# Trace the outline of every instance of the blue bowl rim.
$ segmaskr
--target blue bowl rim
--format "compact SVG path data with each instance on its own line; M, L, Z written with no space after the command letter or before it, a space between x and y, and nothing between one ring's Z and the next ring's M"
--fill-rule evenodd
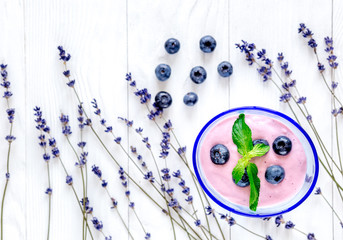
M250 217L269 217L278 215L283 214L290 211L294 209L304 202L312 192L316 184L318 178L319 170L319 164L317 152L313 143L311 139L307 133L298 123L288 116L280 112L266 108L262 107L254 106L245 106L243 107L233 108L223 112L219 114L214 117L208 122L206 124L201 130L198 135L195 141L193 149L192 156L193 167L198 180L201 186L208 196L217 204L223 208L229 211L243 216ZM211 124L216 120L221 117L229 113L243 110L258 110L273 114L281 117L287 120L292 123L296 127L297 127L306 138L310 145L314 156L315 168L315 173L314 178L312 184L306 194L297 203L286 209L282 211L271 214L254 214L244 213L236 210L226 205L217 199L206 187L203 181L197 168L196 157L196 153L197 147L202 136L204 132L209 126Z

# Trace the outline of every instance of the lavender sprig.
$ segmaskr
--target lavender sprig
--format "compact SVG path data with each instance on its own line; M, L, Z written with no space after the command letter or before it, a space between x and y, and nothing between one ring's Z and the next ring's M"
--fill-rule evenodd
M102 140L99 135L95 130L92 125L92 123L88 116L86 112L84 110L84 113L87 119L86 121L90 127L92 131L98 140L101 144L101 145L105 150L113 161L117 166L121 166L117 160L109 150ZM163 211L164 209L161 205L152 198L131 176L126 172L125 173L126 175L132 182L134 184L150 199L153 203ZM170 216L175 223L182 229L186 231L188 230L178 222L174 217L170 215ZM80 104L81 104L81 100L77 91L74 86L72 88L77 99L79 103ZM163 196L156 187L155 185L152 185L153 187L160 195L163 199ZM192 230L194 234L198 236L196 232L190 225L186 223L191 230ZM66 71L67 69L67 61L63 61ZM194 182L196 180L194 179L193 179ZM66 79L70 79L69 77ZM189 171L191 172L190 168ZM195 178L195 174L194 177Z
M89 196L86 195L86 186L85 175L83 171L83 169L87 161L88 152L82 152L80 158L78 155L74 147L70 141L69 136L72 134L70 125L69 124L69 116L62 113L60 117L60 121L62 125L62 134L65 136L68 143L75 155L77 160L75 165L79 167L80 169L82 179L83 199L85 199ZM86 208L85 202L83 202L83 218L82 231L83 239L85 239L86 233L85 229L85 225L87 221ZM81 143L82 146L85 143Z
M3 222L4 204L8 185L10 178L10 159L11 147L12 143L16 138L12 135L15 110L14 108L10 108L9 99L13 94L12 93L9 89L10 87L10 81L8 81L7 76L8 78L8 73L6 69L8 65L2 64L0 64L1 71L0 72L2 79L2 83L0 83L0 85L4 87L5 91L3 96L6 100L7 106L7 117L9 121L10 127L9 131L9 135L6 136L5 139L8 143L7 159L6 164L6 175L5 173L6 180L2 198L1 209L1 240L3 239L3 233L4 231L3 226Z
M119 176L119 178L122 182L122 185L125 189L125 194L128 200L129 204L129 208L132 209L133 212L136 218L140 224L141 227L145 234L145 236L150 236L150 232L149 234L145 229L144 226L139 217L135 209L135 204L132 200L131 202L131 193L129 189L128 182L127 178L125 177L125 173L122 167L121 166L118 172Z
M333 207L326 198L322 192L321 188L320 187L316 188L316 189L314 194L317 195L321 195L322 197L329 206L337 218L342 228L343 228L343 223L341 219Z
M197 180L188 163L187 157L183 154L178 154L178 155L187 168L189 172L192 177L193 182L195 186L201 202L201 203L204 209L206 207L205 206L203 198L204 197L208 205L210 205L208 198L203 189L199 188ZM154 110L151 110L148 104L149 101L141 101L141 103L145 105L148 112L148 118L154 122L156 126L161 132L162 133L164 132L157 122L157 117L163 118L163 119L164 121L169 123L163 116L163 110L158 108L156 104L154 102L152 106ZM136 90L135 92L134 92L137 97L137 91L139 91L137 87L136 86L136 81L132 79L132 77L131 73L127 73L126 76L126 80L132 88ZM176 141L178 145L178 149L175 147L172 143L171 145L172 149L177 153L180 152L177 150L179 149L186 149L185 147L181 147L181 145L172 128L171 128L169 129L168 129L172 134ZM205 214L207 226L210 233L210 237L212 238L212 235L210 226L207 215ZM217 225L223 239L225 239L225 237L217 219L215 219ZM147 90L144 90L145 94L147 94L148 96ZM201 189L202 194L201 196L200 190Z
M101 186L105 189L107 194L110 199L111 203L111 209L115 209L118 215L121 220L122 223L126 229L128 233L132 240L133 239L134 239L128 227L122 217L119 211L117 205L118 207L118 202L115 198L111 196L107 187L108 183L102 177L102 172L98 166L94 165L92 167L92 172L97 176L101 183Z
M302 234L308 238L308 239L312 239L315 240L315 236L314 233L311 233L307 234L295 227L295 224L291 221L285 221L283 217L283 215L279 215L275 217L275 223L277 227L284 224L285 225L285 229L289 229L289 230L293 229L298 232Z
M36 118L37 125L36 128L45 132L48 138L48 142L51 149L51 151L53 158L58 158L61 164L66 175L66 184L68 184L72 189L75 197L80 208L81 212L83 216L83 220L86 220L86 217L82 207L79 201L79 198L77 194L73 185L73 179L71 175L68 172L64 164L60 155L60 152L55 139L50 135L50 128L46 125L46 120L42 118L42 112L39 107L35 107L34 111L36 112L35 116L38 118L38 122ZM91 231L89 227L88 222L86 222L86 226L91 237L91 239L94 239Z
M34 116L36 117L35 121L37 125L36 124L36 128L40 131L40 135L38 137L39 141L39 145L43 148L44 155L43 153L43 158L47 165L48 181L48 188L47 188L45 193L48 195L49 199L48 223L47 238L48 240L50 235L50 230L51 210L51 199L52 191L50 179L50 170L49 165L50 159L50 155L47 151L47 138L45 133L49 133L51 128L46 125L46 120L42 117L42 113L38 107L37 106L34 110Z

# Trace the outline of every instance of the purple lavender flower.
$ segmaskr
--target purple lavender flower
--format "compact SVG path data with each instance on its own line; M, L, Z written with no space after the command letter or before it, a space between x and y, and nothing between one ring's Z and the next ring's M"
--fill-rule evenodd
M280 98L280 102L288 102L291 98L292 97L291 93L287 93L283 94Z
M308 98L304 97L299 97L297 101L298 104L305 104L306 103L306 99Z
M178 178L182 177L181 176L181 174L180 170L175 171L177 172L173 172L172 176L173 174L173 177Z
M148 182L154 183L155 179L153 176L153 173L150 171L149 171L145 174L144 175L144 179L150 181Z
M266 235L266 238L264 239L268 240L272 240L271 236L270 235Z
M95 217L94 216L92 220L91 220L95 228L100 231L102 230L103 226L102 222L100 221Z
M292 222L291 221L287 221L285 225L286 230L287 229L291 229L295 227L295 224Z
M309 39L308 41L308 45L312 48L313 48L316 53L317 42L316 44L316 42L314 38L313 40L313 35L312 31L305 26L305 24L301 23L299 28L298 29L298 33L301 33L304 38L308 38Z
M252 65L255 61L254 55L253 52L256 48L255 44L252 43L250 44L247 42L243 40L242 39L242 44L235 44L237 49L238 47L242 53L245 53L246 57L246 61L248 61L249 65Z
M336 62L337 56L333 54L334 47L333 46L333 42L332 38L328 37L325 37L324 39L326 46L325 51L329 53L329 55L327 59L330 67L334 69L336 69L338 67L338 63Z
M8 117L9 123L13 123L15 111L15 109L11 108L10 108L6 110Z
M316 188L314 195L315 193L315 195L319 195L323 192L321 192L321 188L320 187Z
M112 209L117 207L118 203L114 198L111 198L112 205L111 208Z
M147 238L147 240L151 238L151 234L150 233L146 233L145 238L146 240Z
M171 120L169 120L164 124L163 128L167 130L167 131L171 131L172 129L172 125Z
M314 233L310 233L307 235L307 239L310 240L316 240Z
M209 215L213 214L214 217L214 210L211 206L207 206L206 208L205 206L206 214Z
M313 116L309 115L305 118L310 122L312 122L312 117Z
M322 73L325 71L325 66L319 62L318 61L318 66L317 64L319 72Z
M66 182L68 185L72 185L73 184L73 180L72 176L67 175L66 178Z
M4 93L3 97L7 99L8 100L13 94L13 93L9 91L9 90L11 83L7 80L8 74L7 70L6 72L7 65L2 64L0 65L1 69L0 73L3 81L2 80L2 84L1 82L0 85L4 87L5 90Z
M52 193L52 189L51 188L47 188L45 192L47 195L51 195Z
M192 204L193 202L193 197L191 195L187 195L189 196L184 200L189 204Z
M169 173L170 170L167 168L162 168L164 169L161 169L162 174L163 173L162 179L165 181L169 181L171 178L170 174Z
M285 222L282 215L280 215L275 218L275 223L277 226L278 227L281 225L279 224L283 224Z
M92 167L92 171L95 175L101 179L102 175L102 173L98 166L94 165Z
M336 89L338 85L338 82L334 82L334 80L331 84L332 90Z
M236 222L234 218L233 217L229 217L228 222L229 225L232 226L235 224L236 224Z
M132 127L133 123L132 119L131 121L127 119L122 117L119 117L117 118L125 122L128 127Z
M170 134L168 132L164 132L162 133L163 137L162 140L160 144L161 148L160 158L166 159L165 158L169 155L169 151L167 151L171 148L169 148L170 142Z
M197 227L201 226L201 221L198 219L194 222Z
M186 153L186 146L178 148L178 151L177 151L179 155L182 155Z
M59 46L57 47L59 51L60 60L61 60L65 63L70 60L71 56L70 54L66 54L66 53L62 46Z
M106 188L108 184L108 182L104 180L102 180L102 185L101 183L102 187Z
M43 155L43 159L46 161L49 161L50 159L50 155L48 153L44 153Z

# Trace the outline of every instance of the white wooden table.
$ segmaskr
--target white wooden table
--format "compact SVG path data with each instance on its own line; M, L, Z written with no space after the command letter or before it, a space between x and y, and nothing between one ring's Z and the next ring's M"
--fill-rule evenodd
M153 97L160 89L170 92L173 98L173 104L164 114L171 119L182 144L188 146L187 157L190 162L193 143L198 132L207 121L217 114L230 108L249 105L258 105L291 114L286 105L279 102L279 94L270 82L263 83L255 68L247 65L242 54L234 46L242 39L253 42L260 48L266 48L269 56L276 62L277 52L284 52L302 93L307 96L309 108L321 134L328 146L332 146L333 135L331 128L331 100L316 69L316 61L313 54L297 31L299 23L304 22L312 29L319 44L319 53L324 61L324 37L332 34L340 62L343 49L343 2L338 0L240 1L207 1L203 0L181 1L128 0L124 1L60 0L45 1L0 0L0 57L8 66L9 77L14 95L10 102L16 109L14 132L17 139L13 144L11 159L11 178L6 199L4 221L5 239L46 239L48 207L46 166L42 158L42 149L39 147L32 109L37 105L42 107L43 113L52 129L52 133L56 138L68 169L74 177L76 189L81 192L79 171L74 165L75 159L62 134L58 117L61 112L70 115L73 134L71 139L74 144L79 141L76 117L77 113L77 100L65 83L62 64L58 59L57 45L62 45L72 56L69 66L88 113L92 112L90 101L96 97L108 122L113 125L115 132L122 137L124 146L135 145L144 156L149 154L133 131L129 131L117 120L118 116L127 117L143 128L146 135L150 137L154 152L158 154L161 135L152 122L147 119L145 109L127 86L124 74L131 72L139 87L147 87ZM51 159L52 202L51 239L80 239L82 227L81 215L71 190L65 183L65 176L61 166L57 161ZM343 239L343 232L329 207L324 202L322 198L312 194L300 207L284 215L285 220L291 220L305 233L314 232L317 239ZM127 207L127 202L118 178L117 170L90 130L86 130L85 137L88 143L89 165L96 164L101 167L104 177L109 183L109 189L119 202L119 208L136 239L143 239L144 235L137 221ZM89 196L96 216L104 222L104 234L112 235L113 239L127 239L128 235L118 218L110 209L110 202L95 176L89 171ZM131 183L131 196L136 204L136 210L153 239L173 239L169 220ZM297 232L276 227L273 221L265 221L233 215L236 222L261 235L269 234L275 239L307 239ZM324 194L342 216L342 204L328 175L321 170L318 183ZM135 177L138 173L113 143L111 137L104 133L96 118L92 115L94 126L126 169ZM230 227L224 221L220 221L227 239L261 239L235 225ZM190 69L197 65L205 66L208 74L207 80L201 85L195 85L189 78ZM199 48L199 39L205 35L212 35L217 41L217 48L212 54L203 54ZM172 76L167 82L158 82L153 71L159 63L168 63L172 69ZM228 60L234 65L234 74L228 79L219 77L216 68L222 60ZM177 38L181 43L180 52L169 56L164 49L164 41L171 37ZM190 91L196 92L200 98L195 107L186 107L182 101L184 94ZM8 131L8 120L4 117L5 101L1 100L0 136L6 136ZM0 166L1 176L5 175L7 144L0 144L1 159ZM184 168L174 153L168 159L169 167L173 170ZM336 80L341 81L343 74L341 65L336 72ZM187 234L177 229L177 239L187 239ZM185 178L195 196L195 189L186 173ZM103 239L102 235L92 228L95 239ZM210 219L216 236L220 236L215 227L215 222ZM5 177L1 177L0 185L2 191ZM198 209L202 212L200 202L195 202ZM148 187L144 180L139 180L144 187ZM214 204L217 211L226 212ZM341 87L337 92L343 97Z

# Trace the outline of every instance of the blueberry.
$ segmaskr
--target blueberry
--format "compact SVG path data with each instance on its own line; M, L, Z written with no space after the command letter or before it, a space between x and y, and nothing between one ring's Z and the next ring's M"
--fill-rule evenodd
M210 151L210 156L213 163L218 165L222 165L226 163L229 159L230 155L229 150L225 146L221 144L216 144L218 145L213 146Z
M164 91L161 91L157 93L155 97L155 102L158 107L163 108L168 108L172 103L172 98L170 94Z
M230 77L233 72L233 68L231 64L232 63L226 62L228 61L224 61L222 62L218 65L217 70L220 76L225 77Z
M171 69L169 65L165 64L159 64L155 69L155 74L158 79L159 80L161 81L165 81L170 77L171 73Z
M238 183L235 183L234 177L233 179L234 183L240 187L245 187L250 185L249 179L248 176L246 168L245 171L241 179Z
M274 165L267 168L265 174L266 181L272 184L277 184L281 182L284 179L285 173L284 169L280 166L278 165Z
M174 54L178 52L180 48L180 43L177 39L171 38L169 39L165 42L165 50L170 54Z
M253 146L255 146L257 144L264 144L268 146L269 146L269 144L267 140L263 139L255 139L257 140L253 140Z
M213 52L216 47L216 40L211 36L208 35L203 37L200 40L200 48L203 52L208 53L209 53Z
M198 98L197 94L193 92L190 92L188 93L184 96L183 101L187 106L192 106L196 104L198 100Z
M193 82L197 84L200 84L204 82L207 76L206 70L202 67L201 66L197 66L193 68L192 69L190 73L190 77Z
M292 143L290 139L285 136L280 136L276 138L273 143L273 149L276 154L281 155L283 156L288 154L291 150L292 146Z

